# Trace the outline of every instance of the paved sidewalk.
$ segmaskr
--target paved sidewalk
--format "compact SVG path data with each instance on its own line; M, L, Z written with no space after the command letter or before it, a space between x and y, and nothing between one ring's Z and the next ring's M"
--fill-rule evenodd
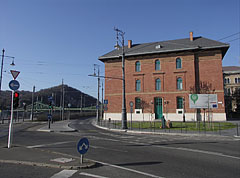
M24 146L18 145L12 145L12 147L8 149L6 146L1 145L0 148L0 163L20 164L25 165L32 166L47 167L52 168L73 169L89 168L94 166L97 164L96 163L90 160L84 159L84 161L82 165L80 162L80 156L78 157L61 153L48 151L37 148L29 148Z
M69 120L65 120L63 121L59 121L52 123L50 123L50 129L48 123L45 123L47 124L43 127L37 130L37 131L50 132L75 132L76 130L72 128L69 127L70 122Z
M83 164L80 164L80 154L79 157L56 152L52 152L48 150L44 150L42 149L29 146L15 145L13 144L11 148L7 149L7 145L0 145L0 163L20 164L24 165L35 166L55 168L70 169L76 169L87 168L92 167L96 165L96 163L90 160L86 159L85 158ZM37 131L50 132L73 132L77 130L71 128L68 126L70 122L71 121L65 120L63 121L54 122L54 123L50 125L50 130L48 127L48 123L46 122L43 124L46 126L42 126L39 130L38 128Z

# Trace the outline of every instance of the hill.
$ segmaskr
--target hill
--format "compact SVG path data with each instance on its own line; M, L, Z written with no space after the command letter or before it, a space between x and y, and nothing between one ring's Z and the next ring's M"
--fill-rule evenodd
M51 96L53 98L53 102L55 106L61 106L62 100L62 92L63 94L62 88L64 88L64 103L65 107L68 107L68 104L71 104L71 107L77 108L84 107L95 106L97 101L96 98L93 97L78 90L68 86L69 85L61 85L46 89L43 89L39 91L34 93L34 99L35 101L39 101L45 104L49 104L48 98ZM0 96L0 109L10 109L11 91L1 91ZM32 101L32 92L28 91L19 91L20 95L20 106L18 107L23 107L23 103L26 103L26 105L31 105Z

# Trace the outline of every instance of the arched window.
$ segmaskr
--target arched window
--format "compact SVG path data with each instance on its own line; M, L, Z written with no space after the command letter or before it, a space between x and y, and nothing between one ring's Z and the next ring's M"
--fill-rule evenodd
M183 88L182 82L182 78L180 77L178 78L177 79L177 88L178 90L182 90Z
M182 67L182 62L181 58L177 58L176 61L176 69L181 69Z
M155 63L155 69L156 71L160 70L160 60L156 60Z
M141 91L141 81L140 80L136 80L136 91Z
M155 89L158 91L162 90L161 89L161 80L159 78L155 80Z
M135 70L136 72L140 72L141 70L141 65L139 61L138 60L135 64Z

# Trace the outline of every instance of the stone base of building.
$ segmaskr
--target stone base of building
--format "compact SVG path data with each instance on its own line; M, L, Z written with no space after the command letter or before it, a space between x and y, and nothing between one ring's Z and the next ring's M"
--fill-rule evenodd
M127 120L130 121L132 117L132 121L152 121L156 120L155 118L155 114L149 113L136 114L134 113L127 113ZM208 116L209 115L205 114L205 121L226 121L226 113L213 113ZM165 120L176 121L183 121L183 114L169 113L162 114L164 115ZM108 119L115 120L121 120L121 113L104 113L104 115L103 119L106 120L110 120ZM185 121L197 121L197 118L196 113L185 113ZM200 116L200 121L204 121L204 113L201 113Z

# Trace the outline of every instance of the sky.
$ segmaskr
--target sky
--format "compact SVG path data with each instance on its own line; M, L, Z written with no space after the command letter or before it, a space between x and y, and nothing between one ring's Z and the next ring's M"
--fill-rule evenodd
M189 32L193 31L194 37L200 36L214 40L230 44L230 47L223 60L223 66L240 66L240 0L127 0L14 0L0 0L1 9L0 14L0 55L4 47L6 56L4 59L2 90L9 90L9 82L13 79L10 70L16 70L21 72L17 78L20 84L19 90L32 91L34 85L37 91L59 85L63 82L68 85L92 96L97 97L97 78L87 76L94 73L94 64L99 65L100 75L104 75L104 64L98 58L114 49L116 41L116 34L114 27L118 28L125 32L125 41L132 40L133 44L160 41L180 39L189 37ZM15 67L11 66L12 60L14 56Z

